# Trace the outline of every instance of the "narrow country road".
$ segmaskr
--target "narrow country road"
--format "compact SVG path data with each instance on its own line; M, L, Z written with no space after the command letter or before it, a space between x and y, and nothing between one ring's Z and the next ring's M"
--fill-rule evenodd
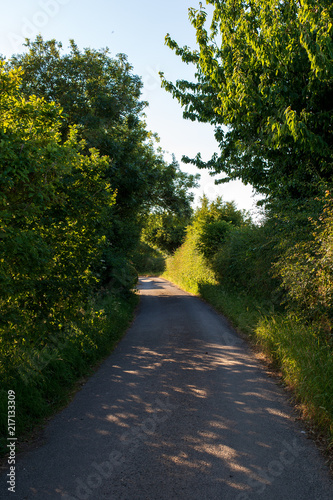
M126 335L112 354L77 394L71 404L51 421L44 431L43 444L20 457L16 471L16 493L7 492L5 473L0 478L0 498L50 500L103 500L325 500L333 500L333 484L323 460L312 442L308 440L301 425L297 422L283 390L264 371L244 342L229 328L223 318L201 300L186 293L161 278L142 278L139 285L141 301L136 318Z

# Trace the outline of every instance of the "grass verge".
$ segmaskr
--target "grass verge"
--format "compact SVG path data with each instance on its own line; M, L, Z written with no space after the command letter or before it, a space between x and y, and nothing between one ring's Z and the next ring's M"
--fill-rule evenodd
M281 369L284 382L294 391L297 400L301 405L304 417L313 422L318 429L322 429L330 438L330 446L333 447L333 391L332 387L333 373L333 355L332 344L322 336L318 335L318 329L312 325L306 325L293 315L278 316L261 318L255 330L256 338L258 342L263 349Z
M191 293L196 294L200 293L200 287L203 285L216 285L217 283L215 276L212 270L208 268L205 260L203 256L197 249L198 235L194 233L189 233L183 245L177 249L173 256L166 259L166 269L162 276L163 278L168 279L178 285L185 290Z

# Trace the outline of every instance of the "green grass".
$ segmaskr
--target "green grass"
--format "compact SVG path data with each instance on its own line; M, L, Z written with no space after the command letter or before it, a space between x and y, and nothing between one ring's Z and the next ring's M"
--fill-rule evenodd
M260 345L265 351L277 364L282 372L285 383L294 390L297 399L303 406L305 416L312 420L317 426L329 433L333 444L333 390L332 386L333 376L333 354L332 343L318 334L318 329L312 325L306 325L294 316L278 316L262 318L257 325L255 332L256 338Z
M125 295L116 295L109 293L92 301L85 309L78 312L71 324L67 325L59 335L40 346L23 347L16 343L16 349L9 353L3 353L0 369L0 455L4 455L6 451L6 440L8 436L7 421L7 395L9 390L15 391L16 399L16 437L20 437L34 429L34 427L67 403L76 383L79 379L92 373L93 367L109 354L124 334L133 316L134 310L138 302L138 297L133 293Z
M222 285L199 284L198 288L200 296L212 305L220 312L226 316L230 320L234 327L239 329L243 332L253 337L255 336L255 330L258 323L263 314L269 314L273 307L271 303L258 300L252 296L229 289L227 289Z
M174 255L166 260L166 269L162 276L167 279L169 279L187 291L194 294L198 294L200 285L203 284L216 284L214 273L207 267L205 259L196 247L197 245L198 235L189 233L184 244L176 251Z

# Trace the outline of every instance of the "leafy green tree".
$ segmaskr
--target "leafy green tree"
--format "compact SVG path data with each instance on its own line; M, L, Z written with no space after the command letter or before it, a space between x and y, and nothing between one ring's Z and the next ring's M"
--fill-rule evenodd
M186 228L191 219L178 216L170 212L154 213L150 213L146 219L142 233L142 237L143 241L149 244L167 254L171 254L183 243L186 233Z
M196 182L194 177L181 172L175 160L169 164L165 162L162 152L156 146L157 136L147 130L142 112L147 103L140 101L142 85L140 78L132 73L132 68L124 54L119 54L114 58L110 57L108 49L97 50L87 49L80 51L74 41L70 40L70 48L68 54L63 52L61 43L54 40L45 41L39 35L35 41L26 40L27 52L22 54L13 56L9 62L10 67L23 67L21 90L26 96L35 95L42 97L49 102L56 102L63 109L61 130L63 142L67 137L71 126L76 125L79 139L84 139L86 154L90 148L95 148L103 155L108 155L109 165L104 176L117 194L117 201L112 210L112 227L107 235L108 245L104 258L105 262L105 281L111 278L114 283L119 282L120 286L126 281L126 272L133 273L128 266L128 261L136 247L139 240L143 216L155 208L181 215L190 212L191 196L189 192Z
M56 102L63 110L62 136L65 141L70 127L76 125L78 129L79 139L84 139L86 153L92 147L98 149L101 155L109 155L110 163L107 176L117 194L118 202L115 217L121 210L120 218L126 217L128 213L132 216L141 204L154 175L150 168L155 161L154 151L150 144L145 144L150 136L140 115L146 103L140 101L142 83L138 77L132 74L132 67L123 53L114 58L110 57L108 49L96 50L86 48L82 53L71 39L69 53L63 53L62 44L54 40L46 41L39 35L34 42L26 40L27 52L12 57L9 63L10 67L21 67L23 70L21 90L25 96L35 95L49 102Z
M243 226L251 223L251 218L247 212L236 208L235 202L223 202L222 197L218 197L215 201L209 202L208 198L204 195L201 199L201 205L195 211L192 222L188 230L197 234L198 241L197 245L198 249L208 260L212 259L226 239L233 228Z
M165 41L185 63L193 63L196 68L196 82L178 81L175 85L162 77L163 86L177 98L184 109L184 118L211 123L215 128L215 133L221 152L205 163L199 153L195 159L186 159L201 168L208 168L217 174L225 174L218 182L225 182L237 178L251 185L271 201L303 202L316 196L327 185L331 185L333 148L332 134L333 84L333 13L331 1L323 0L315 1L309 0L253 0L249 1L233 0L206 0L206 4L213 7L211 26L207 28L208 12L203 8L190 10L190 21L196 31L198 48L192 51L187 47L181 47L168 35Z
M108 49L97 50L85 49L82 53L71 39L69 53L62 53L62 44L55 40L45 41L39 34L34 41L26 40L27 53L12 56L9 62L10 66L21 67L24 71L21 87L22 92L27 96L34 95L44 97L46 101L60 104L64 112L64 133L68 131L69 125L74 124L79 125L81 137L85 139L87 151L92 147L97 147L102 154L116 153L119 135L123 135L122 127L129 131L136 128L138 124L138 118L146 103L139 101L142 83L138 76L132 75L132 66L128 63L126 54L118 54L116 58L111 58Z
M193 202L194 198L193 192L190 191L194 188L198 186L199 174L195 175L190 175L181 171L178 163L174 155L172 161L169 165L163 161L162 167L158 173L158 182L155 183L152 197L153 199L153 203L150 202L150 207L160 211L166 211L174 214L179 217L187 219L191 217L192 213L191 203Z
M249 223L251 220L250 214L246 211L237 209L235 202L224 202L221 196L218 196L215 201L210 202L204 194L200 201L201 205L196 210L194 214L194 224L205 225L217 221L223 221L238 226Z
M318 219L312 219L313 239L309 241L301 241L286 250L275 265L275 272L282 283L282 288L286 291L288 307L306 319L315 320L327 333L331 333L333 318L333 277L332 273L333 257L333 201L328 190L325 197L325 205L322 213Z
M13 69L7 71L1 63L0 70L1 97L0 103L0 290L1 319L7 333L11 332L11 339L28 335L38 337L40 325L49 335L53 328L58 330L63 318L78 307L92 292L99 280L98 272L106 243L105 235L111 223L110 212L115 202L115 196L105 176L109 161L95 150L83 155L81 151L84 146L77 141L75 129L69 129L67 141L61 142L61 109L56 105L35 96L25 99L20 93L21 71Z
M168 254L173 253L183 242L186 232L186 227L190 222L192 215L191 201L193 202L194 197L190 190L197 186L199 175L189 175L181 171L174 156L173 161L167 165L165 164L160 173L160 181L155 185L153 198L154 202L148 205L149 213L144 216L142 237L145 242Z

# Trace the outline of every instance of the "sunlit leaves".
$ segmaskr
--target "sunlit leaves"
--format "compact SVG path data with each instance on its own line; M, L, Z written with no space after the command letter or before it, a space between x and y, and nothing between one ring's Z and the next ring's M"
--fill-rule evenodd
M288 0L255 0L248 2L233 0L207 1L208 9L190 10L190 21L197 34L197 48L191 52L188 48L182 49L168 36L165 43L186 61L196 65L196 82L167 82L162 74L162 85L182 104L185 118L211 123L215 126L221 154L206 163L198 156L190 161L200 168L206 168L226 175L225 179L241 178L245 183L250 182L256 190L272 199L289 197L301 199L318 194L322 184L331 184L332 162L332 145L333 27L333 17L331 5L324 0L319 2ZM296 190L295 183L300 178L304 178L304 185L300 182ZM221 127L227 127L227 131L221 138ZM277 183L276 178L280 175L281 182ZM209 17L212 25L207 27Z
M333 235L332 231L333 211L332 199L329 192L326 192L325 205L321 215L317 220L311 220L313 234L311 241L299 242L287 249L275 266L276 273L282 281L282 285L287 293L289 306L308 319L328 321L332 325L333 316L332 312L333 300L333 278L332 274L333 252Z
M0 71L0 79L2 90L0 105L0 136L1 140L0 161L0 302L2 322L7 327L11 324L27 336L38 335L38 329L33 320L42 316L45 329L55 313L61 317L70 301L72 309L100 282L96 271L106 244L101 227L107 232L111 223L109 209L115 204L115 194L106 178L106 173L109 167L109 159L101 156L93 149L88 155L81 152L83 145L78 143L75 128L70 129L67 141L61 141L61 108L56 104L34 96L25 99L19 91L21 72L16 70L6 70L2 64Z

